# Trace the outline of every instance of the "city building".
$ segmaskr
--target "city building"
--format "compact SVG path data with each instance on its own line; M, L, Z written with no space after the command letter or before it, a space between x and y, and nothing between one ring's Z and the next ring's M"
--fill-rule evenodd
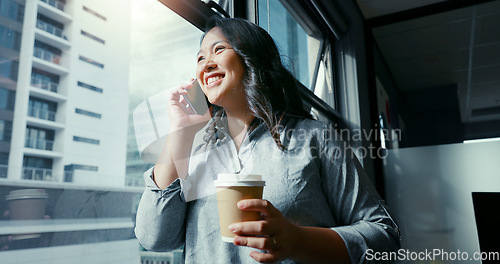
M65 0L0 0L0 7L0 182L0 259L5 263L76 263L138 263L140 247L133 234L135 205L142 188L125 187L125 172L129 99L129 70L131 1ZM37 219L27 220L17 217L19 210L27 212L28 205L13 207L15 201L31 202L42 199L45 209Z

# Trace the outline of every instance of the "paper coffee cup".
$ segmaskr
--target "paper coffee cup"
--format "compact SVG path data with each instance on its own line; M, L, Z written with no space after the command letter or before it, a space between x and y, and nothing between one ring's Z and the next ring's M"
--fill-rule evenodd
M214 185L216 188L218 205L220 230L223 241L232 243L233 239L236 235L230 231L229 232L228 226L234 223L248 221L256 221L260 219L260 212L250 211L243 211L238 208L237 204L240 200L249 199L262 199L263 190L265 183L262 179L261 175L243 174L219 174L218 179L214 181Z
M45 215L46 201L48 195L44 189L23 189L11 191L6 197L6 201L8 201L9 215L10 220L26 220L43 219ZM42 236L41 234L21 234L13 236L13 240L28 239L34 238Z

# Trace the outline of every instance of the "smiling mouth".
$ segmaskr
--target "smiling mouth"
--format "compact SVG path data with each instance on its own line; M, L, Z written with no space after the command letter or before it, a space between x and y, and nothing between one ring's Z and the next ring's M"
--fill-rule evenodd
M207 85L209 85L224 78L224 76L220 75L216 75L218 76L209 77L207 80Z

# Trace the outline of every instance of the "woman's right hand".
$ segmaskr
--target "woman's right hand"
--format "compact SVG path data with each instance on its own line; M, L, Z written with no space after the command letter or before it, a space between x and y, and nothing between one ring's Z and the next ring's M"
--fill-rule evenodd
M211 118L211 108L206 113L202 115L196 114L194 110L190 107L184 97L193 86L193 80L189 83L183 84L177 87L170 90L168 94L168 103L167 107L170 124L170 130L171 132L183 129L188 129L195 133L201 129Z

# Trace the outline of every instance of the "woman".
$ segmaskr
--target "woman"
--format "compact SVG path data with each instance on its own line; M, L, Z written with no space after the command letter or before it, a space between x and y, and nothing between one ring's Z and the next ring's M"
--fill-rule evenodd
M345 151L342 143L332 138L331 126L312 119L303 108L294 78L281 64L279 53L271 37L261 28L242 19L213 19L203 37L197 61L197 79L212 106L211 114L197 115L187 107L183 97L192 86L188 84L171 91L169 99L170 133L163 152L154 168L145 173L146 189L141 199L137 214L136 236L147 250L163 251L172 250L184 246L184 257L186 263L254 263L251 258L263 263L282 261L286 263L366 263L366 250L371 249L375 252L396 251L399 247L399 236L397 228L381 203L358 161ZM263 220L231 224L228 228L237 235L232 245L220 239L216 198L212 182L219 173L260 173L266 182L262 199L241 200L238 204L240 210L260 211ZM195 135L207 123L203 143L190 155Z

